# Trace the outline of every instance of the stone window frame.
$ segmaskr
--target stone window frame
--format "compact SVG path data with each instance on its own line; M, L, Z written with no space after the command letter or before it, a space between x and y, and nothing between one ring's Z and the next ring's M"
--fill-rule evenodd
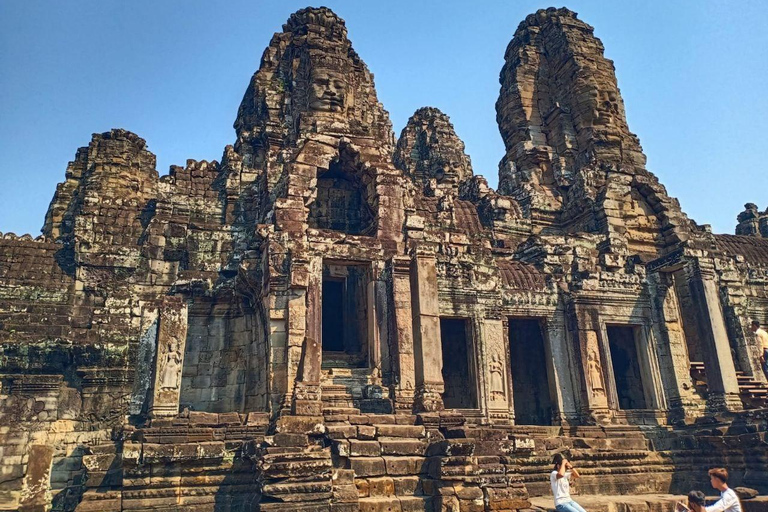
M473 417L478 418L485 417L487 413L487 407L484 399L485 387L481 381L480 362L484 360L482 349L483 340L481 336L482 330L480 325L480 320L475 316L456 314L439 314L438 320L448 319L465 321L466 339L469 345L467 352L469 356L468 367L470 380L474 382L475 394L475 408L450 408L446 407L445 410L458 411L468 417ZM440 342L440 346L442 351L442 331L441 329Z
M598 332L600 349L603 362L603 373L606 383L609 409L614 413L619 413L632 415L634 411L641 411L634 414L642 414L642 411L667 412L666 398L664 393L659 363L655 348L657 343L652 329L651 320L645 317L641 317L618 315L602 316L599 320L599 328ZM620 407L607 331L607 326L630 327L634 329L635 345L638 354L646 408L640 409L625 410Z
M510 418L515 425L519 425L515 410L514 391L514 376L512 370L510 328L509 324L510 320L533 320L538 322L545 356L545 368L551 409L550 427L562 423L564 418L570 411L564 411L563 390L559 387L565 373L570 373L571 364L559 372L553 354L553 342L557 339L554 335L558 328L562 328L563 322L558 322L551 313L533 311L522 314L516 313L505 314L503 318L504 334L506 347L507 367L507 388ZM564 357L571 359L572 355L568 350ZM576 416L575 410L571 415ZM565 343L565 348L570 344Z

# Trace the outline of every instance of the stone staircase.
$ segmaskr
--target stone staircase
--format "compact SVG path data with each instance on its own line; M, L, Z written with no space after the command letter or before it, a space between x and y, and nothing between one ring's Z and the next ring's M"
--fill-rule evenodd
M331 422L344 421L351 415L360 415L360 409L355 406L356 401L359 403L359 397L357 400L353 397L348 387L340 384L323 383L321 388L323 407L323 415L326 422Z
M529 457L518 459L521 477L531 496L546 496L551 494L549 479L552 457L557 453L562 453L573 462L583 476L574 483L574 491L586 494L611 492L616 494L657 492L668 487L674 468L669 460L654 449L652 438L643 428L636 426L617 425L613 426L549 427L514 426L509 429L512 436L523 434L530 436L535 447Z
M371 370L366 368L329 368L322 371L321 390L323 406L323 414L326 422L335 423L342 421L347 421L348 417L353 417L362 413L372 413L389 414L393 412L392 401L384 398L384 390L372 382Z
M331 440L335 466L334 480L344 483L334 497L335 504L343 503L356 504L361 512L403 512L432 510L432 496L425 494L421 483L426 469L426 453L430 441L424 426L415 425L416 416L403 415L359 414L349 414L346 419L326 423L327 435Z
M742 371L736 371L738 381L740 397L745 408L750 409L764 408L768 406L768 385L758 381L747 375ZM706 383L707 381L705 367L703 362L691 362L690 369L691 376L697 389L703 394L706 395Z
M396 414L350 414L344 420L337 414L334 422L326 422L326 433L332 448L334 468L334 482L340 483L332 501L332 509L354 509L363 512L405 512L451 510L483 511L490 502L493 510L511 510L529 507L527 492L512 457L529 454L531 445L528 436L520 435L519 439L511 438L507 430L465 425L459 414L447 412L416 415Z

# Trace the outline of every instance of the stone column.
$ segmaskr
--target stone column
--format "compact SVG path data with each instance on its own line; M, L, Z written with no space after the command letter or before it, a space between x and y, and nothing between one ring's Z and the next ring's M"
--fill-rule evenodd
M704 362L707 381L707 408L712 411L727 410L739 410L743 407L739 395L739 388L721 304L715 279L714 267L708 262L697 258L686 265L686 276L696 310L704 355Z
M399 256L393 256L389 263L392 281L393 307L394 305L393 317L394 328L392 332L392 338L393 352L391 356L395 363L397 374L394 380L394 395L396 412L411 413L413 409L416 377L415 376L414 345L414 328L411 298L411 284L410 280L411 266L410 258Z
M46 445L32 445L29 450L27 470L23 480L23 484L20 495L20 501L19 512L44 512L50 509L51 498L50 489L51 487L50 482L51 470L54 450L52 446Z
M186 299L180 296L165 296L160 307L155 371L152 400L149 410L151 418L172 417L178 415L182 371L187 334L188 318L188 308Z
M662 381L668 404L670 420L674 422L695 417L697 413L697 399L690 373L690 362L687 352L685 338L679 312L679 306L672 273L660 272L649 274L648 279L652 304L653 323L652 328L658 341L656 345Z
M576 351L582 391L581 415L583 420L588 423L600 423L610 418L610 411L608 399L610 390L606 375L610 375L605 370L605 361L599 335L600 329L596 311L582 310L576 305Z
M291 270L291 288L295 293L295 299L289 300L288 313L288 347L300 347L301 352L294 390L292 409L293 414L305 416L320 416L322 412L322 404L320 391L321 379L322 351L322 258L314 258L311 264L295 260Z
M416 410L430 412L444 409L442 397L444 386L442 375L442 354L435 255L429 254L418 254L412 259L410 279L413 310L415 375L416 393L414 406Z
M372 373L372 383L377 386L381 386L382 367L382 355L378 325L379 321L379 315L384 312L379 312L379 308L377 304L379 282L373 279L367 283L367 314L368 323L367 328L368 340L368 363Z
M504 327L502 320L492 319L483 319L480 323L480 335L478 339L481 349L482 358L478 373L483 373L483 381L485 385L478 401L485 401L485 408L487 412L488 418L491 423L509 423L510 388L508 379L509 369L507 361L507 346Z
M552 318L548 319L542 333L548 356L547 374L550 388L555 392L549 395L554 396L552 418L553 424L568 425L577 422L578 418L577 404L578 382L578 376L572 374L571 354L568 348L568 340L567 329L563 326L565 312L558 308Z

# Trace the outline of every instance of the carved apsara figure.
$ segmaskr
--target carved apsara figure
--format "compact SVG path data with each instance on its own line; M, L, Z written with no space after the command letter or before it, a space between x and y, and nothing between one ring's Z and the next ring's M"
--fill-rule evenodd
M596 396L605 393L604 384L601 365L598 357L595 351L591 350L588 356L588 372L589 382L593 395Z
M503 400L506 395L504 388L503 367L499 355L494 353L489 364L490 378L490 388L492 401Z
M164 358L161 370L160 389L178 389L179 385L179 377L181 364L182 360L179 351L178 343L172 343Z

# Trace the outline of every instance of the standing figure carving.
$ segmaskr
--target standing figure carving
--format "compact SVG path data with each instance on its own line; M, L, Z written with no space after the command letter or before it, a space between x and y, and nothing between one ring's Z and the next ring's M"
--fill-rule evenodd
M177 389L179 386L179 375L181 367L181 355L179 351L178 343L174 343L170 345L169 349L164 358L161 370L160 389Z
M498 354L494 353L489 364L490 376L490 386L491 398L493 401L502 400L507 396L504 390L503 365Z
M588 356L588 371L589 381L593 396L603 395L605 391L602 370L600 362L596 352L592 349Z

